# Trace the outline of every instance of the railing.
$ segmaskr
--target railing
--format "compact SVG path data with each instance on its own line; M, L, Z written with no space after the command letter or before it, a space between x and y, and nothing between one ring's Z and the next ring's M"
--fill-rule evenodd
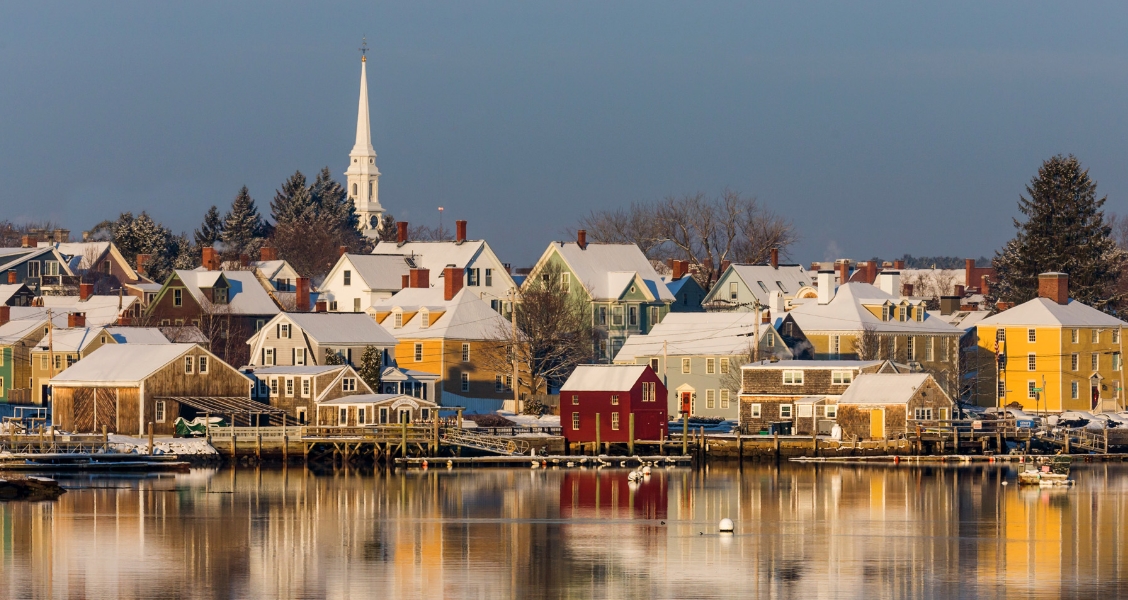
M312 427L308 426L303 428L303 439L331 439L335 438L380 441L393 440L401 440L404 434L404 425L383 425L360 427L326 427L322 426ZM434 438L434 424L407 424L406 429L407 436L409 441L430 440Z
M470 431L486 435L501 436L512 436L531 433L547 435L562 436L562 427L558 426L532 427L514 426L509 427L479 427L468 429Z
M1047 431L1043 439L1069 449L1081 449L1104 454L1108 452L1108 441L1105 431L1096 432L1081 428L1053 428Z
M265 427L214 427L208 427L208 435L211 440L227 442L236 441L256 441L261 436L262 441L281 441L285 439L295 440L302 437L303 427L275 427L271 426Z
M532 448L527 440L512 438L507 439L478 433L474 430L455 428L446 428L442 430L441 439L445 443L469 447L506 455L520 455L527 454Z
M32 435L26 434L10 434L0 438L0 451L15 453L47 454L52 453L85 453L89 454L107 451L109 445L106 438L99 434L75 434L63 435L45 433Z

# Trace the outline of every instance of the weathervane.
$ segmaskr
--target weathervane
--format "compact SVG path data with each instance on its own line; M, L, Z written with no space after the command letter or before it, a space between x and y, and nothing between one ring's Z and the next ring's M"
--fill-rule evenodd
M359 50L362 54L362 62L366 61L366 53L369 49L366 42L366 36L362 36L362 44Z

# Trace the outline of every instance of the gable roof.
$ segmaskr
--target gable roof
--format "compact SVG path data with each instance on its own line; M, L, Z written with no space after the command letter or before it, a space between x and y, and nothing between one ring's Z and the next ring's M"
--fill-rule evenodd
M944 334L961 333L959 329L928 315L921 321L883 321L869 312L864 306L879 305L888 301L899 303L902 299L889 294L870 284L853 282L841 285L830 303L806 302L785 314L792 317L803 331L859 331L869 327L880 333L935 333ZM919 305L919 300L911 303Z
M46 309L41 307L10 307L10 321L0 327L0 346L14 344L30 336L37 338L43 335L42 328L46 327L47 321ZM66 328L68 319L66 314L53 314L52 321L55 328Z
M221 275L226 279L229 285L228 305L233 314L242 315L277 315L281 310L260 282L254 271L208 271L201 267L195 270L176 270L175 273L195 299L197 303L203 306L205 299L202 288L214 285Z
M297 273L286 260L278 259L277 260L261 261L252 261L248 263L248 266L253 268L263 277L268 280L273 280L280 275L287 274L286 271L293 273L293 277L297 278Z
M732 277L737 277L763 306L768 306L770 292L779 290L785 298L794 297L800 288L813 285L811 275L800 265L780 265L778 269L768 265L732 264L726 272L721 274L718 282L724 282ZM705 302L713 301L715 296L727 293L727 288L722 290L723 285L715 285L706 297Z
M880 373L858 375L838 400L838 404L904 404L908 402L916 391L931 377L928 373L911 373L901 374Z
M401 255L410 259L417 267L428 269L431 273L432 281L437 281L445 267L452 265L458 268L466 268L469 264L485 254L489 254L501 265L492 249L485 240L467 240L461 243L453 241L408 241L401 245L394 242L378 242L371 253L375 255ZM507 287L515 287L510 275L502 268L492 276L508 279L510 283ZM398 288L400 282L395 282Z
M63 272L62 274L73 275L74 273L65 257L60 254L54 247L44 247L42 248L23 248L3 249L0 253L0 258L3 262L0 265L0 270L8 270L30 259L39 257L49 255L60 263L60 267Z
M412 265L408 258L401 254L344 254L326 280L334 274L345 260L351 264L356 275L369 290L381 290L394 292L402 289L402 276L409 274Z
M1045 298L1036 298L981 320L979 325L994 325L1062 326L1069 327L1122 327L1128 324L1112 316L1072 299L1065 306Z
M332 372L338 370L344 369L346 365L295 365L293 366L256 366L247 368L248 374L256 377L264 375L319 375Z
M393 346L397 341L367 313L305 313L287 312L280 316L289 320L319 344L363 344Z
M141 327L111 326L104 329L119 343L150 344L166 344L171 343L158 327Z
M700 289L701 287L692 276L687 275L675 280L670 280L665 276L661 277L670 291L675 297L682 289L682 288L691 283L690 288L695 286Z
M77 327L75 328L59 328L52 331L49 339L45 336L36 346L36 350L47 350L49 340L54 352L80 352L84 350L100 336L106 330L102 327Z
M746 352L750 344L758 342L755 336L757 314L752 312L672 313L668 314L645 335L637 334L629 336L614 358L616 362L633 361L639 356L655 356L663 354L664 348L666 354L676 356L713 354L718 355L734 355ZM771 325L760 323L760 336L770 333Z
M82 360L69 367L51 379L51 385L78 386L87 384L98 385L114 385L131 386L138 385L145 379L189 351L199 346L195 344L108 344L99 348ZM213 357L214 362L222 362Z
M744 365L743 369L769 370L788 369L820 370L831 369L840 369L844 370L865 368L884 364L884 360L779 360L781 361Z
M67 312L80 312L85 314L86 326L105 326L117 324L120 316L132 310L135 304L139 303L140 299L135 296L127 295L120 296L114 295L93 295L82 301L80 296L42 296L41 300L44 307ZM121 306L119 310L119 301Z
M568 392L597 391L618 391L631 389L643 374L645 369L649 369L649 365L581 365L577 367L561 387L561 394Z
M405 312L417 312L404 320L401 328L394 328L394 317L389 315L380 323L389 333L399 339L448 339L481 340L509 339L510 322L465 287L449 301L445 301L443 288L406 288L371 309L378 313L389 312L398 307ZM431 315L428 327L421 327L420 308L426 308L432 313L443 313L437 316Z
M641 250L635 244L615 244L589 243L581 249L576 242L553 242L545 254L555 251L563 259L579 282L586 287L594 300L618 300L636 273L642 280L651 297L659 300L672 302L675 298Z
M19 283L17 284L4 284L0 285L0 304L6 304L12 297L23 289L27 288L26 284ZM31 293L29 288L26 293Z

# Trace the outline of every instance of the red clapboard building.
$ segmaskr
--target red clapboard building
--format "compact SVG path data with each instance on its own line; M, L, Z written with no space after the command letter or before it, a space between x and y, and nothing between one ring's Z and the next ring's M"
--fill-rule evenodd
M563 435L569 443L604 442L628 442L630 434L630 415L634 414L634 440L657 441L665 438L667 431L667 390L660 378L648 365L580 365L575 370L560 390L560 412Z

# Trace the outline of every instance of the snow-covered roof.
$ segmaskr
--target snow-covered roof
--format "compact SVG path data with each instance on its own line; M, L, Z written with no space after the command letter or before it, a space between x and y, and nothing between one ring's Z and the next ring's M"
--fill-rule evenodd
M0 287L0 304L6 304L20 289L24 287L24 284L2 284Z
M646 335L637 334L629 336L615 358L615 362L633 362L637 356L655 356L663 354L665 343L665 354L676 356L701 355L733 355L746 353L755 340L757 317L755 312L708 312L704 313L669 313ZM768 332L770 325L761 323L759 327L761 336Z
M409 380L426 381L436 381L441 378L439 374L391 366L383 368L381 376L381 381L405 381Z
M786 298L793 297L801 287L813 285L812 276L800 265L780 265L778 269L768 265L733 264L730 268L736 276L740 278L755 297L759 300L762 305L767 306L770 300L769 296L771 291L779 291ZM715 294L727 293L727 290L716 289Z
M444 289L437 288L406 288L370 309L378 313L393 311L397 307L406 312L415 312L410 319L405 318L401 328L394 328L394 317L389 315L380 323L386 330L398 339L434 338L476 340L508 339L510 322L465 287L449 301L444 300ZM418 311L423 306L430 312L428 327L422 327L422 318Z
M394 291L402 289L402 276L408 274L411 267L406 256L399 254L347 254L347 259L351 263L356 274L369 290L379 290ZM432 272L432 278L438 275Z
M69 275L73 275L74 273L70 265L61 254L51 247L46 247L42 248L24 248L0 249L0 256L3 261L0 265L0 272L14 267L27 260L45 255L50 255L60 263L63 274Z
M880 305L888 301L899 303L901 298L891 295L870 284L854 282L840 286L832 300L826 304L811 302L805 303L788 312L804 332L825 331L858 331L868 327L882 333L959 333L956 328L927 314L923 320L884 321L870 313L866 306ZM920 304L918 300L912 300L912 304Z
M118 343L149 344L166 344L170 343L160 329L155 327L132 327L113 326L105 328Z
M930 375L926 373L882 374L864 374L858 375L838 400L838 404L906 404L918 388L926 382Z
M80 352L84 350L100 336L105 330L101 327L82 327L80 328L62 328L54 329L49 336L43 337L35 347L39 350L47 350L49 344L54 352Z
M104 386L113 385L130 386L139 385L143 380L197 346L193 344L108 344L99 348L82 360L69 367L51 379L51 384L66 386L97 385Z
M1013 325L1036 326L1093 327L1122 327L1128 324L1112 316L1072 299L1065 306L1045 298L1036 298L981 320L979 325L1006 326Z
M322 313L312 312L308 313L288 312L282 315L319 344L368 344L380 346L394 346L397 340L366 313Z
M966 311L960 310L944 316L940 311L928 311L930 318L935 318L947 323L952 326L965 331L972 329L982 321L991 315L991 311L983 310L978 310Z
M619 299L634 279L636 273L640 277L651 296L659 300L672 302L675 298L656 271L651 263L635 244L613 244L589 243L582 249L574 242L556 243L552 245L579 281L587 288L595 300Z
M41 330L46 327L47 322L46 309L41 307L10 307L10 321L0 327L0 345L8 345L16 343L28 336L36 337L44 334ZM65 313L59 313L52 316L53 327L66 327L69 319Z
M197 326L191 325L183 325L179 326L163 326L158 329L166 339L173 343L195 343L207 345L210 341Z
M645 365L632 365L615 364L611 365L579 365L561 387L561 395L571 392L594 391L614 391L631 389L649 366Z
M262 261L252 261L247 265L257 270L262 277L269 280L273 280L280 276L285 276L288 278L297 278L296 271L291 267L287 261L279 259L278 260Z
M110 246L110 241L80 242L69 242L63 243L44 241L39 241L37 245L41 248L48 247L55 247L62 255L74 259L70 263L72 269L87 270L93 268L93 263L103 256Z
M880 365L885 361L878 360L781 360L779 361L745 365L741 368L762 370L773 369L858 369Z
M85 300L81 300L80 296L41 296L43 306L57 311L76 312L84 313L87 326L109 326L117 323L121 314L131 311L134 305L140 301L138 297L127 295L120 296L114 295L94 295Z
M174 271L200 305L204 303L205 297L201 288L213 286L221 273L230 284L228 302L232 314L245 315L274 315L280 312L278 305L274 302L253 271L209 271L202 268L195 270L180 270Z
M289 366L277 366L247 367L243 370L251 370L254 376L271 375L319 375L343 369L345 365L293 365Z
M371 253L375 255L400 255L410 257L417 267L430 270L433 275L440 272L446 267L452 265L459 268L466 268L486 247L486 242L482 240L467 240L461 243L450 241L410 241L400 245L394 242L379 242Z
M375 404L384 403L403 398L423 408L430 408L438 406L433 402L402 394L357 394L340 397L332 400L321 402L318 405L342 405Z

